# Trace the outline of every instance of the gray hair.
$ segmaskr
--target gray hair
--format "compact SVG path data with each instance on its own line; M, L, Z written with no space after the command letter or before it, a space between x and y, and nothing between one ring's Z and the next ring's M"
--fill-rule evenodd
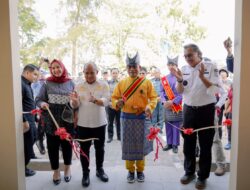
M194 52L197 52L199 57L202 59L202 53L199 47L195 44L188 44L184 46L184 50L189 49L187 48L191 48Z
M93 66L93 68L97 71L99 71L98 67L94 61L90 61L86 63L85 62L83 69L83 73L89 65Z

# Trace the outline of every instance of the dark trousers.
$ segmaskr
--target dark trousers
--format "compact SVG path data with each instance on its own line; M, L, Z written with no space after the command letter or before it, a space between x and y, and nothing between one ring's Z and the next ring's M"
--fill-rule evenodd
M37 139L36 140L40 141L42 144L44 139L45 133L45 128L42 124L40 120L38 123L37 132Z
M116 121L116 125L117 139L120 139L120 113L122 112L113 109L109 107L108 108L108 138L111 139L113 138L114 131L113 130L114 126L113 128L114 118Z
M211 150L213 142L213 138L215 133L215 129L207 129L209 130L198 131L198 135L195 133L188 135L183 134L184 142L183 153L184 151L184 167L186 175L190 175L195 173L196 159L195 154L197 139L197 135L199 140L200 153L199 162L199 168L198 175L199 179L203 180L209 178L212 158ZM214 126L214 117L215 109L214 104L210 104L200 107L193 107L185 105L183 110L184 116L183 124L185 128L191 128L198 129L204 127L210 126Z
M94 138L98 138L100 140L94 140L95 153L96 161L96 168L97 170L102 168L103 166L104 157L105 149L104 151L105 133L106 125L95 128L90 128L78 126L78 135L80 139ZM85 154L89 157L90 149L92 141L88 141L86 142L80 142L81 149L82 149ZM80 158L83 172L89 172L89 162L86 158L81 155Z
M30 129L25 133L24 134L24 148L25 162L25 166L28 165L28 164L30 160L34 155L33 145L34 143L35 138L34 137L35 134L34 133L36 127L35 122L35 121L33 122L29 122Z
M67 140L61 140L59 136L53 136L49 134L46 134L47 140L47 146L49 158L52 170L57 170L59 167L59 148L61 145L63 158L64 160L64 164L67 165L71 165L72 155L72 148L70 144Z

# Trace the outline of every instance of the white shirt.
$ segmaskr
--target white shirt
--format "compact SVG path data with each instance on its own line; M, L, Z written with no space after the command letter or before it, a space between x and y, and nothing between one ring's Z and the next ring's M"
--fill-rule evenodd
M80 103L78 115L78 125L82 127L95 128L102 126L107 124L106 112L105 111L105 106L107 106L110 98L110 93L108 83L104 81L100 80L98 80L92 84L88 84L86 81L79 83L76 87L76 91L79 95ZM91 94L96 98L102 100L104 105L104 106L101 106L95 104L91 102L89 102L89 99Z
M215 94L219 92L219 74L216 65L211 62L207 62L203 60L198 64L194 67L189 66L191 65L186 65L181 68L181 69L183 76L183 84L184 88L183 95L183 103L189 106L201 106L213 103L217 102L216 101L216 99ZM199 72L201 65L201 63L203 63L205 67L205 71L204 75L213 85L208 88L206 87L199 77Z

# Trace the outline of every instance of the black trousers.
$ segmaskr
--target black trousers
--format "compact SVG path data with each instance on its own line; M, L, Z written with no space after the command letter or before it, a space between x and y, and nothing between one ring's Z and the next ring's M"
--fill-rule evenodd
M100 140L94 140L95 153L96 161L96 168L97 170L103 167L104 157L105 150L104 149L105 137L105 133L106 125L95 128L90 128L78 126L78 135L80 139L94 138L98 138ZM90 149L92 142L90 141L86 141L88 142L80 142L81 149L83 150L85 154L89 157ZM83 172L89 172L89 162L86 158L81 155L80 158Z
M37 130L37 139L36 140L40 141L42 143L44 139L45 133L45 128L42 124L41 120L39 120Z
M59 167L59 148L61 145L63 158L64 160L64 164L67 165L71 165L72 157L72 148L70 144L67 140L61 140L59 136L53 136L49 134L46 134L47 140L47 146L49 158L52 170L57 170Z
M120 114L121 112L116 110L109 107L108 108L108 138L111 139L113 138L114 131L113 130L114 118L116 121L116 125L117 139L120 139Z
M199 179L203 180L209 178L212 158L211 150L213 142L213 138L215 133L215 129L209 129L207 130L199 131L198 134L196 133L189 135L182 134L184 139L184 145L183 149L184 155L184 167L186 175L190 175L195 173L196 159L195 154L197 139L198 136L199 140L200 153L199 162L199 168L198 175ZM203 127L212 126L214 125L214 120L215 108L214 104L210 104L200 107L193 107L185 105L183 110L184 116L183 124L185 128L191 128L198 129Z
M30 129L25 133L24 134L24 150L25 162L25 166L28 165L28 164L30 160L34 155L33 144L34 146L35 136L34 138L35 134L36 126L35 121L29 121L29 123Z

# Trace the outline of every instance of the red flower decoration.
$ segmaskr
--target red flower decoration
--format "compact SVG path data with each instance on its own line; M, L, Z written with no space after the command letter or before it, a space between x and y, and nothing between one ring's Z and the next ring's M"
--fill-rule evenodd
M42 111L43 110L38 109L33 109L30 113L33 115L37 115L35 114L41 115Z
M67 132L65 128L59 128L55 131L55 135L59 136L61 140L67 140L72 139L71 135Z
M187 135L189 135L193 134L194 130L193 128L183 128L183 133Z
M232 124L232 120L230 119L226 119L223 123L223 125L227 126L231 126Z

